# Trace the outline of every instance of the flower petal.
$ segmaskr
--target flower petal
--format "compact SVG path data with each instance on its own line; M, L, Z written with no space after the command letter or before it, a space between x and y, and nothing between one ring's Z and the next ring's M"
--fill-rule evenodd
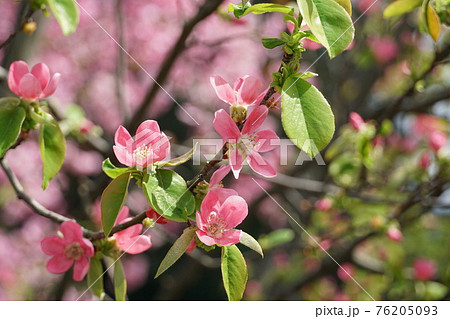
M41 243L41 248L44 253L51 256L64 254L65 246L65 241L61 237L55 236L50 236L52 237L47 237L42 240Z
M118 146L114 145L113 148L114 153L118 161L122 164L128 166L132 166L136 163L134 163L132 153L128 150L122 147L123 146Z
M267 161L257 152L253 152L249 157L249 164L252 169L257 173L263 176L268 178L275 177L277 173L276 172L275 168Z
M133 144L133 140L130 134L127 129L120 125L118 129L116 130L115 135L115 145L120 146L124 147L123 148L131 150Z
M69 270L73 263L73 259L69 259L62 255L58 255L53 257L47 262L46 268L49 272L58 274L61 273L65 272Z
M38 63L32 68L31 72L36 78L40 83L41 89L44 90L47 86L48 83L50 79L50 73L49 69L47 65L43 63Z
M74 242L80 242L83 237L83 233L80 225L75 222L71 221L66 221L61 225L60 230L64 237L64 240L69 243Z
M203 200L201 206L201 213L202 221L205 222L205 219L203 219L204 216L208 216L210 212L218 212L220 205L219 199L216 193L214 192L208 192L204 199Z
M236 98L235 93L231 87L224 79L219 76L211 76L210 79L211 84L213 87L215 91L217 96L223 101L230 104L234 104L236 102Z
M89 265L89 260L87 257L83 256L78 260L74 262L73 276L73 280L76 281L81 281L86 275L89 269L90 263Z
M127 206L123 206L117 217L116 222L113 224L116 225L120 223L125 222L125 219L127 219L129 215L129 208Z
M229 165L222 165L221 167L212 174L209 184L210 186L209 185L210 188L217 187L222 180L227 176L230 171L230 169L231 169Z
M238 150L232 150L230 153L229 158L229 162L234 175L235 179L238 179L239 177L240 172L242 168L243 160L244 160L240 153L239 154Z
M94 249L93 245L91 241L85 238L82 238L81 246L83 250L85 255L89 257L93 257L94 255Z
M151 248L152 244L150 235L138 235L140 236L131 237L126 246L121 246L121 249L125 252L129 254L138 254L143 252Z
M217 189L210 190L210 192L214 192L218 197L218 199L221 206L224 202L225 202L227 198L234 195L238 195L238 194L234 189L222 188L215 188Z
M156 120L146 120L139 125L136 131L135 141L136 140L137 140L142 136L146 136L150 135L155 132L160 134L160 128Z
M53 94L55 91L59 82L61 75L60 73L55 73L47 85L43 90L42 94L41 94L40 98L44 98L49 96Z
M11 64L11 65L9 69L8 80L8 85L11 91L17 95L20 95L19 86L20 81L25 74L29 73L29 69L27 64L23 61L16 61Z
M27 73L22 78L19 83L19 88L20 96L21 96L28 99L38 99L42 91L41 87L39 82L33 74Z
M248 207L246 201L242 197L238 196L229 196L223 204L220 209L219 214L224 220L227 224L225 229L230 229L234 228L242 222L246 217L248 213Z
M201 213L197 211L196 214L196 223L198 228L202 230L203 228L204 230L205 224L203 221L202 215Z
M276 148L280 145L280 139L274 131L270 129L266 129L268 130L262 130L256 133L257 137L257 138L255 142L260 144L256 147L255 146L255 151L260 152L258 153L270 151Z
M260 127L265 120L268 114L268 108L264 105L259 105L251 112L246 121L242 130L242 135L246 134L253 133Z
M216 114L213 122L215 130L226 140L235 140L234 143L240 138L241 134L236 124L230 116L225 110L222 109L214 113Z
M201 242L208 246L212 246L216 244L216 238L214 238L210 236L205 232L201 230L197 230L196 232L197 236Z
M248 75L242 78L243 80L241 84L237 90L237 99L239 104L253 105L254 102L258 97L261 92L262 86L261 82L258 78Z
M169 140L165 134L161 133L157 141L153 143L152 147L154 152L154 155L152 159L152 163L163 160L164 159L169 156L170 152L170 144Z
M185 252L188 253L192 252L196 247L197 245L195 239L196 238L193 238L189 245L186 249Z
M216 243L222 246L230 246L239 243L240 241L241 236L242 232L241 230L231 230L223 233L222 232L222 237L218 238L215 239Z

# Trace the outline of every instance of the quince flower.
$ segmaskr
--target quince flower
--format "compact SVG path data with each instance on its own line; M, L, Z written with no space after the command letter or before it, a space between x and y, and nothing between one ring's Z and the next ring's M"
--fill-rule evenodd
M72 221L66 221L61 225L60 230L63 236L52 236L44 238L41 242L41 248L44 253L50 256L54 256L47 263L46 267L49 272L58 274L68 271L74 264L73 277L74 281L81 281L87 273L89 269L89 261L88 257L94 257L94 248L91 242L83 237L82 229L80 225Z
M8 79L8 85L11 91L17 95L29 100L36 100L47 97L53 94L55 91L60 78L60 73L55 73L52 77L47 65L43 63L36 64L30 72L27 63L23 61L16 61L10 65Z

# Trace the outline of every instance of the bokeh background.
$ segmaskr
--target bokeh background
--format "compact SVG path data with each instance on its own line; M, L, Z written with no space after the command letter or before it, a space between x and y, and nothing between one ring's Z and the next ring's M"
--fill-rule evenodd
M419 15L415 12L396 19L384 19L382 13L389 0L355 0L353 11L356 33L352 48L330 61L323 47L306 41L302 69L320 74L309 81L319 88L332 106L336 119L336 132L332 144L321 153L326 165L320 165L314 160L295 165L301 152L291 147L287 165L278 165L279 176L271 180L263 179L245 170L237 182L231 175L223 182L247 200L251 212L240 228L259 239L265 253L264 259L242 247L249 269L249 280L244 300L370 300L369 294L379 300L448 300L450 296L450 239L449 142L450 99L449 31L445 24L449 17L449 1L434 1L444 27L437 44L422 29ZM238 21L226 13L228 1L223 1L217 10L194 25L183 45L174 51L173 47L186 24L205 3L201 0L78 0L81 6L102 26L104 31L81 9L78 30L64 37L54 17L46 17L40 12L32 15L38 29L30 36L20 31L12 42L0 50L0 96L10 96L6 81L7 70L14 60L24 60L32 64L42 62L63 75L57 90L49 100L52 110L62 122L67 140L67 152L63 169L46 190L41 190L41 164L36 133L32 135L17 148L8 152L6 158L28 194L53 211L75 218L83 226L98 229L98 200L109 179L101 172L101 162L111 154L114 133L118 126L128 121L142 104L149 105L140 121L154 118L166 134L171 135L173 155L180 155L191 147L193 138L218 138L212 127L214 112L227 106L217 98L209 82L209 76L219 75L231 83L247 74L260 78L266 87L271 83L271 74L279 69L282 54L280 49L267 50L261 44L261 37L276 37L287 28L281 14L249 15ZM74 283L70 274L56 275L48 273L44 267L48 258L40 249L40 241L57 230L58 225L35 214L17 198L4 173L0 171L0 300L75 300L85 290L86 282ZM226 295L221 282L219 249L207 253L200 249L184 256L160 278L152 279L160 262L184 225L170 223L149 229L154 247L143 254L123 257L130 300L225 300ZM8 38L27 12L28 1L0 0L0 43ZM135 215L147 209L146 200L135 186L130 192L127 204ZM148 97L155 84L148 74L155 78L164 74L163 86L201 125L197 124L159 88ZM279 111L274 110L265 124L283 136ZM186 179L192 178L202 167L186 163L176 169ZM351 112L358 112L367 122L360 131L347 124ZM447 144L435 150L429 136L436 130L446 135ZM317 242L338 261L368 293L364 291L318 247ZM256 179L283 208L265 194L252 178ZM105 279L106 290L112 295L110 280ZM111 38L115 39L133 58L124 53ZM88 292L81 299L96 299ZM297 223L301 224L313 238L300 228ZM275 164L278 154L271 154Z

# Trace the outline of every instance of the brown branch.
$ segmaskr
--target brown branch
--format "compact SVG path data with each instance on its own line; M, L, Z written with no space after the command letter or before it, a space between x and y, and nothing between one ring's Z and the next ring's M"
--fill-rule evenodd
M23 28L26 23L30 20L35 11L28 9L26 12L25 16L22 18L20 18L20 22L19 22L17 27L16 28L13 32L4 42L0 44L0 50L2 49L12 41L16 36Z
M186 48L186 41L196 25L214 12L224 0L205 0L204 4L199 9L196 15L190 20L185 23L182 31L170 52L168 54L162 65L160 70L154 82L149 88L145 97L138 109L126 126L129 131L135 131L137 127L144 117L151 103L154 99L169 75L172 67L181 54Z
M110 233L110 235L112 235L134 225L142 223L142 222L146 217L146 212L143 212L132 219L126 222L117 225L113 227ZM105 238L105 236L104 232L99 232L92 234L88 237L92 240L97 240Z

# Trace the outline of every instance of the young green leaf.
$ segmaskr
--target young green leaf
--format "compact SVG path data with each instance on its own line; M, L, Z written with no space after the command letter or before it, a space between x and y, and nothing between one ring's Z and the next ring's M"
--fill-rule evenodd
M333 0L335 1L341 5L346 11L349 15L350 17L352 13L352 8L351 1L349 0Z
M110 234L118 215L124 204L128 193L128 188L130 180L131 173L127 172L115 178L106 188L103 192L101 199L101 217L103 229L106 236Z
M411 11L418 7L420 7L423 1L424 0L397 0L388 5L388 6L384 11L383 15L386 19L387 18L393 17L398 15L402 15Z
M129 169L127 168L118 168L114 166L111 162L109 158L108 158L102 162L102 168L105 174L111 178L113 179L124 173Z
M4 156L6 152L15 142L19 136L21 128L26 116L25 110L21 107L13 106L15 107L4 107L0 108L0 159Z
M187 188L186 183L182 177L172 170L164 169L157 169L155 174L149 174L147 179L143 183L143 191L151 207L158 213L170 220L181 222L185 222L187 218L195 209L195 200L193 195Z
M61 28L64 35L68 35L75 31L77 27L79 20L79 13L78 8L76 4L73 0L46 0L46 1L58 22Z
M289 14L294 10L292 9L294 8L283 5L266 3L259 3L261 4L256 4L246 9L242 16L246 15L250 13L257 14L255 15L262 14L272 12L276 12L280 13Z
M314 35L327 50L330 58L333 58L346 49L352 41L354 36L354 28L350 16L342 6L335 1L325 0L297 0L297 1L301 14Z
M270 232L272 233L262 235L259 239L258 241L263 248L263 249L268 250L269 250L275 247L289 242L293 240L295 236L295 234L293 230L288 228L283 228L285 229L280 229Z
M321 93L312 85L306 81L300 78L290 77L285 81L282 91L281 111L282 125L287 135L295 145L301 149L312 158L330 142L335 130L334 116L330 106Z
M230 301L237 301L241 300L244 292L248 277L247 266L244 258L242 254L236 246L235 244L231 246L226 246L222 247L222 257L221 264L222 276L225 290Z
M272 49L274 48L285 44L285 41L281 39L277 38L262 38L262 43L264 47L268 49Z
M53 119L53 124L41 124L39 132L39 144L43 168L43 178L42 187L44 190L48 187L49 181L55 177L61 168L64 161L66 149L65 138L57 122Z
M186 153L178 157L172 159L166 162L162 162L158 165L159 167L170 166L177 166L182 164L188 161L194 154L197 148L198 143L196 143L193 148Z
M425 1L423 6L424 16L425 25L428 33L429 33L435 42L437 42L439 38L441 30L441 26L439 17L434 9L429 3L431 1L427 0L429 1Z
M175 242L169 250L160 265L154 278L160 277L159 276L173 265L185 252L195 235L195 228L186 228L183 233Z
M87 276L87 284L93 294L100 298L102 300L103 300L105 293L104 294L103 279L103 268L101 263L100 258L94 257L90 259L90 263L89 270Z
M240 242L242 244L253 250L259 254L262 256L260 257L264 257L264 255L261 247L257 240L247 233L242 231Z
M126 301L127 284L124 270L121 262L119 259L115 261L114 266L114 279L113 277L114 285L115 297L116 301Z
M247 1L236 4L232 4L231 2L228 6L228 12L233 12L233 13L237 19L238 19L243 16L244 13L246 9L250 7L251 5L248 0Z

